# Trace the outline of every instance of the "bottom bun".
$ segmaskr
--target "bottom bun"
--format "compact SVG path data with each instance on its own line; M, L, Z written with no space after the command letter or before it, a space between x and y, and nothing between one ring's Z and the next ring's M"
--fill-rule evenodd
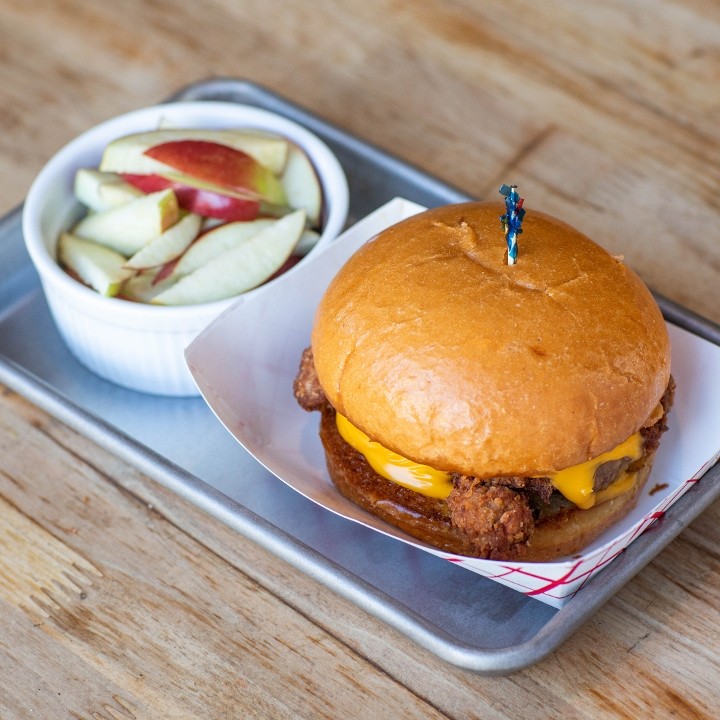
M334 410L327 405L322 411L320 435L325 451L328 471L333 482L341 494L355 504L421 541L446 552L471 557L487 557L478 554L473 540L450 522L450 512L444 499L432 498L407 489L380 476L372 470L364 457L344 441L337 429ZM578 553L609 527L623 517L634 507L651 471L652 456L648 456L638 473L634 487L625 493L588 510L573 508L566 509L538 524L529 542L499 555L493 555L491 559L545 562Z

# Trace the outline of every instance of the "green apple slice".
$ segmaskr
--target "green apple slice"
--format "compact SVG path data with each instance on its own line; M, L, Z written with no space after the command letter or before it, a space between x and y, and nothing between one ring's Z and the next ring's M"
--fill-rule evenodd
M209 129L205 130L187 129L163 129L129 135L116 139L106 147L100 165L100 170L121 173L144 174L156 174L171 169L166 165L145 155L145 151L160 144L182 140L203 140L223 144L247 153L278 176L286 165L288 154L288 141L282 137L252 130L224 129Z
M123 255L109 248L81 238L66 232L61 235L58 245L58 259L61 264L102 295L110 297L117 294L123 282L133 275L133 271L123 267L126 259Z
M306 153L298 146L290 144L287 165L281 177L281 182L289 205L293 208L305 210L310 224L314 226L319 225L322 208L322 188L316 172Z
M142 192L123 180L116 173L104 172L89 168L79 168L75 175L74 182L74 193L76 197L83 205L96 212L101 212L126 203L138 197L142 196Z
M89 215L80 221L73 229L73 233L79 237L107 246L126 256L132 256L148 242L162 233L169 227L177 222L179 215L179 208L176 196L171 188L139 197L125 204L100 212Z
M160 266L180 256L190 245L197 236L201 226L202 220L201 216L194 213L188 213L177 222L162 233L151 240L146 244L125 263L125 267L138 270Z
M229 298L256 287L272 276L288 259L305 229L306 215L305 210L298 210L282 218L238 246L222 253L190 274L180 279L171 287L154 298L153 304L180 305L208 302Z
M173 276L184 276L193 272L222 253L235 247L277 222L273 219L260 219L251 221L240 221L227 223L214 228L205 233L194 243L187 250L179 260L174 269Z

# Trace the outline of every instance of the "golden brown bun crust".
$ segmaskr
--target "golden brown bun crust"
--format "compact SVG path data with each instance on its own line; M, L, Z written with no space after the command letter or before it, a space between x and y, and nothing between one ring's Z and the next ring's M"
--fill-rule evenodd
M335 413L330 407L323 409L320 430L320 434L325 450L329 474L340 493L357 505L401 529L416 539L447 552L465 556L477 555L471 539L451 524L449 512L445 500L431 498L406 489L372 472L363 457L347 444L340 436L335 423ZM651 470L652 456L648 456L638 475L633 489L613 499L588 510L569 509L537 525L528 545L520 545L491 557L496 560L521 560L547 562L578 553L609 527L628 513L635 504Z
M338 273L318 308L311 340L319 380L331 404L373 439L411 459L441 469L481 477L501 475L542 475L585 461L618 445L641 427L654 410L668 383L670 368L669 338L660 310L643 282L618 260L573 228L543 213L531 210L524 219L517 266L504 264L505 244L499 218L504 210L502 204L466 203L427 211L393 226L361 248Z

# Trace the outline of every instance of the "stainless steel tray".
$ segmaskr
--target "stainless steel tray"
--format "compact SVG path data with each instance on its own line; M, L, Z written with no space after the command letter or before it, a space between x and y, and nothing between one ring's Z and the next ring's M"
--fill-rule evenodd
M237 530L451 663L485 674L507 673L535 663L553 651L720 494L720 466L713 467L700 483L670 508L658 525L646 533L559 610L323 510L290 489L255 462L224 429L201 399L171 399L140 394L113 385L89 373L71 356L56 331L23 244L19 208L0 220L0 380L38 405ZM466 195L330 124L251 82L232 79L213 79L188 86L173 96L171 100L225 100L255 105L288 116L321 136L336 152L348 175L351 193L350 223L397 195L430 206L463 200ZM720 328L660 297L667 318L719 345Z

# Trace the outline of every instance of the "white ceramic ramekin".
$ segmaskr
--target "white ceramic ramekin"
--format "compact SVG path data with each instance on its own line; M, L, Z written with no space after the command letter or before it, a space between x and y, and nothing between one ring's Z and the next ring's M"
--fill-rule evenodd
M199 305L172 307L151 306L102 296L69 277L56 263L55 248L60 232L68 228L81 211L73 195L74 174L78 168L98 166L105 145L117 137L160 127L213 128L231 127L267 130L284 136L303 147L314 164L323 188L325 205L325 221L319 243L301 262L305 262L341 232L346 222L349 202L347 181L340 163L324 142L300 125L281 116L254 107L222 102L182 102L163 104L131 112L107 121L87 131L62 148L42 169L30 188L23 210L23 230L27 249L40 278L47 301L61 335L75 357L92 371L113 382L138 391L171 396L197 395L198 391L184 359L184 350L203 328L229 307L254 291L232 299ZM238 342L252 342L252 338L237 338ZM282 283L282 275L271 282Z

